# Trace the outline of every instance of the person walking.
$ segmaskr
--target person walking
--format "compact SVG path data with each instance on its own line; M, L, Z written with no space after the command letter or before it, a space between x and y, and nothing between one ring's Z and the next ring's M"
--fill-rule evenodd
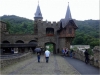
M84 53L85 57L85 63L88 64L89 62L89 54L87 50L87 48Z
M41 52L37 52L37 56L38 62L40 62L40 58Z
M63 48L62 51L62 55L65 56L65 48Z
M64 50L64 56L66 56L67 52L66 47Z
M71 50L70 52L70 56L72 59L73 55L73 50Z
M68 48L66 48L66 54L68 57Z
M35 50L37 53L38 64L40 62L41 50L41 48L37 48Z
M50 62L49 61L50 51L48 50L45 51L45 55L46 63Z

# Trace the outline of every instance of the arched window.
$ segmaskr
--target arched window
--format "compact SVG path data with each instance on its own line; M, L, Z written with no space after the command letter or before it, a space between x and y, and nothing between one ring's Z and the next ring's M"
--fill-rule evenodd
M10 42L6 40L1 43L10 43Z
M49 36L53 36L54 34L54 28L46 28L46 35Z
M37 41L36 40L32 40L28 43L31 44L37 43Z
M17 40L19 41L16 41L16 43L25 43L21 40Z

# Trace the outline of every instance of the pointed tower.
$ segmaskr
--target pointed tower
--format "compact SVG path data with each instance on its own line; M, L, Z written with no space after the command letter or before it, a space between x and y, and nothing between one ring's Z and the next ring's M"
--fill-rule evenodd
M65 17L65 25L70 21L68 20L72 20L71 11L70 10L69 3L68 1L68 5Z
M42 20L43 19L42 15L39 4L39 0L38 3L38 4L35 15L34 20Z
M60 27L58 31L59 37L60 37L60 41L59 46L63 47L61 48L65 47L69 49L70 49L70 45L75 36L75 30L78 28L74 22L74 20L72 18L70 9L69 5L69 1L68 4L68 5L66 13L65 18L60 20Z
M68 4L66 13L65 18L60 20L60 21L62 24L63 29L68 23L70 19L71 20L72 20L71 11L70 12L69 1Z

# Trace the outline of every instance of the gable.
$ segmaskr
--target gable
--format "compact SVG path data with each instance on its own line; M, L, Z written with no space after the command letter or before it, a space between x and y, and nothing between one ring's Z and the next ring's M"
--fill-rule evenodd
M73 20L69 20L69 21L65 27L66 28L70 27L76 29L78 28Z

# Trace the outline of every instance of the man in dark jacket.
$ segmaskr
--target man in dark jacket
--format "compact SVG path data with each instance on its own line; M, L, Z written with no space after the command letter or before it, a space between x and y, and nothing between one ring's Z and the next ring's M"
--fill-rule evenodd
M89 54L87 50L87 48L84 53L85 57L85 63L88 64L89 62Z
M41 52L41 48L36 48L35 51L37 52L37 56L38 62L40 62L40 58Z

